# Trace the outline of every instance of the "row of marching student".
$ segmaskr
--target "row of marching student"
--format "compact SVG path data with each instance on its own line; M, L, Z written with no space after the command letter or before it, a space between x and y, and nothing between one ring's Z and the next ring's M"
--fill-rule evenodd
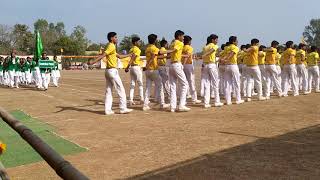
M16 56L16 52L12 50L10 56L4 57L0 56L0 85L5 86L12 88L19 88L19 86L30 87L34 87L40 90L48 90L51 79L54 87L58 87L58 84L60 76L60 72L58 67L57 56L53 56L53 60L49 60L46 53L42 53L41 59L37 60L33 59L30 57L24 58L20 58ZM38 63L42 62L42 64Z
M184 112L190 111L186 101L188 94L191 96L193 104L200 104L202 101L198 99L194 70L194 60L203 59L201 71L201 85L200 96L203 97L203 103L204 108L210 108L211 106L220 107L224 105L220 99L220 95L223 95L227 105L232 105L232 98L235 98L235 104L240 104L252 101L253 96L257 95L257 100L262 101L269 100L275 89L277 97L287 97L290 90L293 96L297 96L302 93L304 95L310 94L313 88L316 93L319 93L319 69L318 62L319 56L317 47L313 46L309 48L304 44L300 44L296 47L292 41L288 41L283 49L279 46L279 42L273 41L269 47L261 46L258 39L252 39L250 44L242 45L240 49L238 47L238 40L236 36L231 36L228 42L222 45L220 50L218 46L218 36L214 34L208 36L206 45L203 49L201 56L196 56L191 45L192 38L185 35L183 31L179 30L174 33L174 39L170 45L164 39L160 41L160 47L156 47L157 35L151 33L148 37L148 44L145 51L146 57L144 59L140 56L141 52L139 47L141 44L139 37L132 37L132 47L128 55L117 54L116 45L118 41L117 34L113 32L108 33L108 43L103 53L89 64L93 64L105 57L106 68L105 72L106 84L105 107L105 115L115 114L112 108L113 99L112 92L113 86L120 100L119 106L121 114L129 113L133 110L126 106L135 106L134 95L134 91L136 82L139 88L140 104L142 104L142 110L147 111L151 109L150 104L150 98L152 83L154 83L156 92L154 97L162 109L169 108L172 113L177 111ZM117 69L117 58L121 59L130 57L130 61L125 69L126 72L130 72L131 81L129 95L129 102L127 103L126 93ZM143 85L143 72L145 72L146 83L145 88ZM143 60L146 60L146 65L143 69L141 65ZM168 105L166 102L165 94L168 96ZM214 97L214 103L210 102ZM167 59L170 60L168 65Z

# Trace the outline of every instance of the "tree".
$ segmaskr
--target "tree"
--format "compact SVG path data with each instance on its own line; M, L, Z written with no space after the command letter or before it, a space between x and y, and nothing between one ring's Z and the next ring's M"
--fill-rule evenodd
M132 46L132 39L133 37L137 37L139 35L135 34L130 35L132 36L125 36L121 41L119 45L119 49L121 52L126 51L128 53L130 50ZM140 47L141 51L141 55L144 55L145 53L146 46L145 44L141 39L141 45Z
M102 44L98 44L94 43L90 45L89 45L87 49L85 50L90 51L99 51L101 47L105 47L100 45Z
M30 53L32 52L30 47L33 47L33 35L30 30L29 32L29 28L27 25L23 24L16 24L13 29L12 33L14 40L13 45L12 43L13 48L14 48L20 52L29 54Z
M305 31L304 31L303 35L306 40L307 43L311 45L314 45L320 47L320 19L312 19L309 25L305 27Z
M11 27L10 29L10 27L6 25L0 24L0 54L7 54L11 51L13 42L12 29Z
M34 28L36 31L43 32L47 32L48 30L48 25L49 25L47 21L48 20L42 19L38 19L34 24Z

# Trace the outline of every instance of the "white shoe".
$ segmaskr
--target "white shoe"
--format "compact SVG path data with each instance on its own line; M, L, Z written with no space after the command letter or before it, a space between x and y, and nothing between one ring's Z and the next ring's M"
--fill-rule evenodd
M193 96L189 95L188 94L187 99L191 99L192 97Z
M127 114L133 111L133 109L127 109L129 108L122 110L120 110L120 114Z
M191 109L185 106L181 106L183 107L179 107L179 111L182 112L187 112L191 110Z
M147 111L151 109L149 106L143 106L143 111Z
M265 101L266 99L266 97L261 96L257 99L260 101Z
M206 104L205 106L204 104L204 108L209 109L207 108L211 108L211 105L210 104Z
M107 115L111 115L115 114L114 111L110 110L112 111L108 111L104 113Z
M288 97L288 95L286 94L281 95L284 97Z
M211 96L211 99L215 99L215 96Z
M251 98L247 98L247 102L251 102L252 101Z
M163 104L161 105L160 106L161 109L169 108L171 106L168 104Z
M259 95L257 93L253 92L252 95L254 96Z
M175 109L171 109L170 112L174 113L175 111Z
M233 104L231 103L233 102L229 102L225 104L228 106Z
M238 104L243 104L244 102L244 100L239 100L241 101L236 101L236 104L240 105Z
M195 104L199 104L203 101L199 100L196 100L191 103Z
M296 97L294 96L299 96L299 93L296 93L292 96Z
M265 96L266 100L270 100L270 96L266 96L266 98Z
M316 90L315 93L320 93L320 90Z
M129 101L129 106L131 106L136 105L134 101Z
M219 102L217 103L215 103L214 106L216 107L220 107L224 105L223 103Z

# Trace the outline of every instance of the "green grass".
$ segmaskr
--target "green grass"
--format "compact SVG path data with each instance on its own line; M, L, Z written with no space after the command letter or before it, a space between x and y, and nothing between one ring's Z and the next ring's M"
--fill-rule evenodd
M32 147L28 144L13 130L6 123L0 119L0 140L7 145L7 149L4 154L0 156L0 160L6 168L19 166L28 164L38 162L43 160ZM79 146L56 135L53 127L38 120L33 118L21 111L14 111L10 113L19 120L30 129L44 141L48 144L61 155L70 155L86 151L86 149Z

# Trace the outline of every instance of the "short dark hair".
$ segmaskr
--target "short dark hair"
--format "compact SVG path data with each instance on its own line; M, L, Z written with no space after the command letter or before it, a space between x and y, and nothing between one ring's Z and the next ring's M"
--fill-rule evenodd
M155 34L152 34L148 35L148 43L151 44L155 44L157 37L157 35Z
M251 47L251 44L246 44L246 49L247 49Z
M235 36L230 36L229 39L229 43L232 44L237 41L237 37Z
M177 30L174 35L174 36L176 40L179 36L183 36L185 33L183 31L179 30Z
M246 45L241 45L240 48L242 50L246 48Z
M251 45L253 45L259 43L259 40L255 38L251 40Z
M132 37L132 38L131 42L132 40L132 44L134 44L139 41L140 41L140 38L136 36Z
M259 51L264 51L262 50L266 48L266 46L262 45L259 47Z
M271 46L274 47L279 45L279 42L275 40L271 42Z
M111 42L111 39L117 35L117 33L115 32L109 32L107 36L108 41Z
M187 44L191 42L192 38L191 36L186 35L184 38L184 44Z
M222 43L221 48L223 51L224 49L226 45L227 44L223 44Z
M305 44L301 43L300 43L298 47L298 49L301 49L306 46Z
M313 52L317 51L317 46L311 46L311 50L310 48L311 52Z
M294 43L292 42L294 41L287 41L286 44L286 48L291 48Z
M230 42L226 42L225 45L226 47L230 45Z
M167 44L168 43L166 39L165 41L164 37L160 42L160 46L163 47L165 47Z
M213 40L218 38L218 36L214 34L210 34L212 35L208 36L207 40L207 44L212 43L212 39Z

